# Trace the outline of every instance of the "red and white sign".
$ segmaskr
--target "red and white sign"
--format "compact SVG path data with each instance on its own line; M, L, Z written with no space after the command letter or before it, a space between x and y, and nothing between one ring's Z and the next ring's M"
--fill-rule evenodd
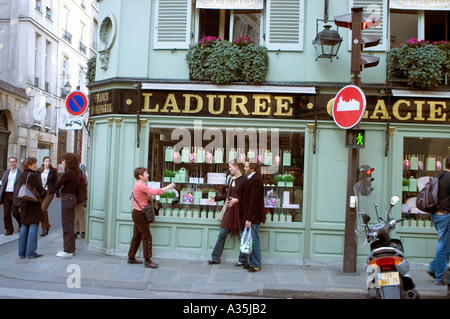
M88 98L86 94L80 91L72 91L67 97L65 102L68 113L73 116L80 116L84 114L87 110L89 103L89 102Z
M365 95L362 90L358 87L353 85L349 85L341 89L337 94L333 103L332 115L335 122L340 128L345 129L349 129L358 124L363 116L365 112L366 108L366 100Z

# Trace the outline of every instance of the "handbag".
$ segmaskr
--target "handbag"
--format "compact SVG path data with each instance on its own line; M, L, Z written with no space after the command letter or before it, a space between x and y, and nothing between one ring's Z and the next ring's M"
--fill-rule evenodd
M26 183L21 186L19 190L18 197L18 199L21 199L30 202L38 202L38 200L36 196L30 189L28 186L28 178L30 174L30 172L27 176Z
M230 179L227 191L227 195L223 206L220 212L216 218L217 220L222 221L222 220L227 208L227 203L230 190L232 179Z
M155 218L154 209L152 201L150 201L143 209L141 206L137 201L134 196L134 194L132 194L134 200L142 211L146 220L148 223L152 223L153 222Z
M243 232L241 238L240 246L240 250L242 253L249 254L252 252L252 238L251 229L248 227L246 227Z

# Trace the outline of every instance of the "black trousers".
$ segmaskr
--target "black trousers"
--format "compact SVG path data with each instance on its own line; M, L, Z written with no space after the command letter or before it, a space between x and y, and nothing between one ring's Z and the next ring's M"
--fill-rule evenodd
M74 222L74 211L77 204L77 199L76 194L67 193L63 193L61 196L61 208L62 218L63 238L63 242L64 252L69 253L74 253L76 248L75 245Z
M13 205L13 193L8 192L4 192L4 202L3 206L4 210L4 223L5 231L8 232L12 233L14 230L14 228L12 220L12 216L14 217L19 225L20 228L21 226L21 218L19 210L19 206L17 206Z

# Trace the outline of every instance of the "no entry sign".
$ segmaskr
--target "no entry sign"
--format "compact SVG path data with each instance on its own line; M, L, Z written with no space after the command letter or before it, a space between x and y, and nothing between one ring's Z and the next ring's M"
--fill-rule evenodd
M353 85L349 85L341 89L336 96L333 105L332 113L334 121L340 128L345 129L349 129L358 124L365 112L366 108L366 99L364 94L362 90L358 87Z
M66 108L69 114L73 116L80 116L84 114L87 110L89 103L87 96L83 92L79 91L73 91L67 96L66 101Z

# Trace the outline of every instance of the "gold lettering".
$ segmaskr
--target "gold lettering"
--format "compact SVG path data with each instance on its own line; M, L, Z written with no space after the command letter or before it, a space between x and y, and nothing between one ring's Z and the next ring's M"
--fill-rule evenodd
M150 109L150 98L152 95L152 93L143 93L142 95L144 98L144 107L142 108L142 112L158 112L159 110L159 105L157 104L154 109Z
M185 98L185 108L183 112L184 113L197 113L202 110L203 106L203 100L201 97L201 96L194 94L183 94L183 95ZM190 108L190 104L191 98L193 98L197 100L197 107L195 110L191 110Z
M246 106L245 106L248 101L247 97L243 95L232 95L230 96L231 100L231 109L229 113L229 114L234 115L236 115L240 113L237 111L237 107L239 107L239 108L243 114L244 115L248 115L250 114L246 108ZM240 102L238 102L238 99L240 99Z
M370 115L370 119L389 119L389 116L384 100L378 100L374 110L371 116ZM376 114L380 113L381 114L381 118L379 115Z
M270 105L266 104L271 102L270 94L253 94L253 99L255 102L254 110L253 114L256 115L270 115L271 108ZM263 101L263 100L267 100L268 101Z
M107 102L109 99L109 92L101 92L103 93L99 93L95 94L95 102L98 103L103 102Z
M423 103L424 105L425 101L415 101L416 107L416 111L417 116L413 118L415 119L414 120L422 121L426 119L423 116Z
M275 96L276 102L277 100L276 107L276 111L273 115L280 116L292 116L293 111L292 106L293 101L293 97L289 97Z
M401 116L399 113L399 108L401 104L405 104L409 107L410 106L410 102L405 100L399 100L393 104L393 116L399 120L407 120L411 118L411 115L408 111L406 116Z
M430 105L430 116L428 120L431 121L445 121L446 119L446 114L444 113L443 115L442 110L442 109L446 109L446 103L442 101L434 102L436 101L432 101L428 102ZM436 119L436 115L438 115L441 117L437 118ZM442 107L438 107L435 105L438 105Z
M219 115L223 113L224 109L224 101L226 97L226 95L220 95L218 96L220 100L219 105L219 110L214 110L214 101L217 96L218 95L207 95L208 103L208 110L210 114L215 115Z
M169 107L172 108L172 113L179 113L181 112L179 108L178 107L175 96L175 94L168 94L164 106L161 110L161 112L169 112Z

